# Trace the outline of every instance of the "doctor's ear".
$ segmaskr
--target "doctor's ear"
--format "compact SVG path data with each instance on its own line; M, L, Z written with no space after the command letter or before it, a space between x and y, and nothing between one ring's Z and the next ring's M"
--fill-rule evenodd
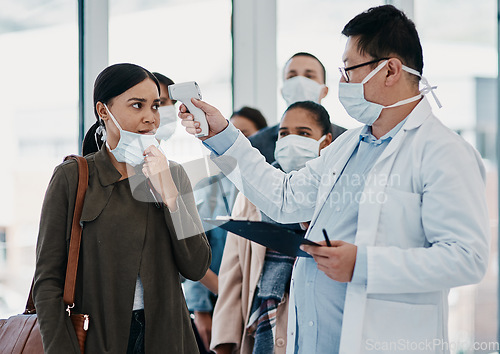
M403 65L401 61L397 58L390 58L388 61L387 65L388 69L386 80L386 86L392 86L396 84L401 78L403 71L402 67Z

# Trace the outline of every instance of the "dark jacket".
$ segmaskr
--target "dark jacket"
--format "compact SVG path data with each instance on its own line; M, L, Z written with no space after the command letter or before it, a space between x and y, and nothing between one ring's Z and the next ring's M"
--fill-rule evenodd
M276 125L271 127L267 127L259 131L250 137L249 136L249 140L253 147L257 148L265 158L268 163L271 163L275 161L274 154L279 131L279 124ZM332 123L332 135L333 141L344 132L346 131L346 129Z
M139 273L144 289L145 333L145 353L198 353L178 274L196 281L203 277L211 261L211 253L197 213L188 177L182 167L172 162L170 166L172 175L179 191L178 211L170 213L167 207L159 208L153 203L145 201L151 193L141 174L119 181L121 175L113 166L105 149L86 157L89 165L89 185L85 199L81 221L83 228L75 298L75 312L89 314L90 322L86 344L86 353L125 353L128 343L136 280ZM75 203L78 173L76 161L69 161L58 166L55 170L46 193L42 209L37 249L34 296L45 353L79 353L77 340L62 299L71 221Z

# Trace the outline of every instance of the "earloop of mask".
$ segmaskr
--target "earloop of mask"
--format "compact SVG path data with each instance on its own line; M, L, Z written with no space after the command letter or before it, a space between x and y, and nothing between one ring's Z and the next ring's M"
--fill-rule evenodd
M104 127L103 123L100 117L99 118L99 125L96 130L96 143L97 141L97 135L101 135L101 141L104 142L105 142L107 137L106 130Z
M438 87L436 86L432 86L424 76L423 76L417 71L403 65L403 69L408 72L421 78L421 82L423 86L423 87L420 91L421 95L425 95L430 92L439 108L443 107L434 91Z

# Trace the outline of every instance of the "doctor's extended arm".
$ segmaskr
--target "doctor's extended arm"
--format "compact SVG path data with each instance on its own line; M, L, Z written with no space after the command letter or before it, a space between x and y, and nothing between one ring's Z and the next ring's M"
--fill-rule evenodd
M320 157L307 163L306 167L298 171L286 174L268 164L265 159L236 128L225 119L217 109L201 101L193 100L193 103L203 110L206 114L209 125L209 135L201 139L204 143L213 153L211 158L223 172L249 200L270 217L278 222L287 223L306 221L311 220L316 202L318 189L321 182L323 164ZM188 133L193 134L199 133L199 123L194 121L192 115L186 112L186 108L181 106L180 118Z

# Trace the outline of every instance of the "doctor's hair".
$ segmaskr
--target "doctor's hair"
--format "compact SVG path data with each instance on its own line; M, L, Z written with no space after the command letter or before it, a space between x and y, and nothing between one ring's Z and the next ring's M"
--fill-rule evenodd
M258 109L253 108L246 106L245 106L240 109L236 111L234 111L230 118L230 119L234 117L235 116L240 116L245 118L251 121L254 123L257 130L260 130L268 126L266 118L263 115Z
M173 80L160 73L156 72L152 72L153 75L158 79L159 83L164 85L167 89L169 85L171 85L175 84ZM172 102L174 104L178 101L176 100L172 100L169 96L169 98ZM168 97L168 93L167 91L167 95Z
M287 108L283 115L284 116L288 111L299 108L306 110L315 120L320 127L323 135L325 135L329 133L333 134L332 126L329 115L326 109L320 104L316 103L312 101L300 101L292 104Z
M315 56L314 55L307 52L298 52L291 56L285 64L284 68L286 68L287 64L294 58L296 57L303 56L311 58L317 61L320 65L322 69L323 79L323 83L326 84L326 70L324 66L320 60Z
M402 11L391 5L381 5L383 6L373 7L364 12L359 14L347 23L341 33L348 37L358 37L358 49L361 54L367 54L376 59L390 57L395 57L401 60L403 64L417 71L422 75L423 69L423 55L420 40L414 22L409 19ZM412 75L418 84L420 77ZM374 63L373 68L380 63Z
M97 120L95 124L90 127L85 136L82 148L82 155L84 156L90 153L96 152L102 147L103 141L101 140L102 134L97 133L97 129L101 126L105 128L104 123L99 118L96 106L98 102L109 105L110 101L124 92L147 79L151 79L156 85L158 90L158 94L160 94L160 87L158 79L150 72L146 69L138 65L127 63L121 63L112 65L104 69L97 77L95 81L93 94L94 112Z

